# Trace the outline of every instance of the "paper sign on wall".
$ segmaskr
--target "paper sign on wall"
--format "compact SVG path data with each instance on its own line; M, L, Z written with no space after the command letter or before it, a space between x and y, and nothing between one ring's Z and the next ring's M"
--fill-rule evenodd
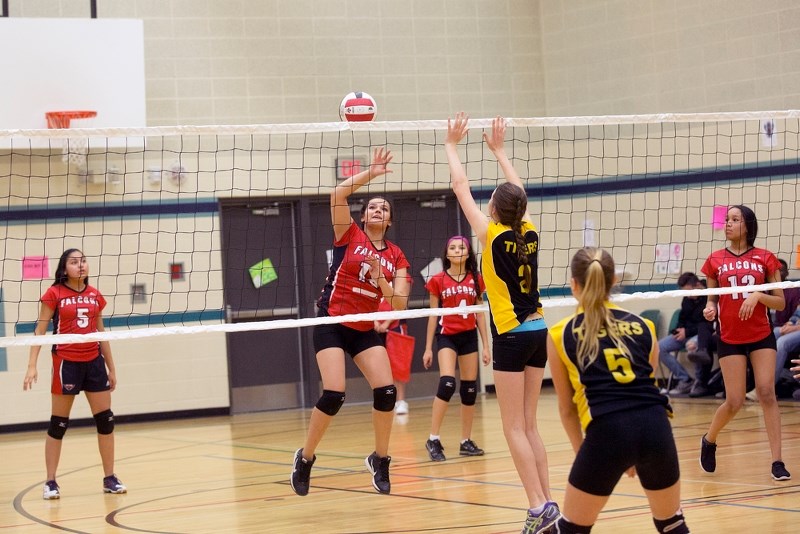
M590 219L586 219L584 222L584 230L583 235L584 247L596 247L595 230L595 225L594 221Z
M728 206L718 205L713 206L712 221L712 229L716 230L719 229L724 228L728 209Z
M682 265L682 245L678 243L672 243L668 244L657 244L655 248L655 261L654 270L656 274L680 274Z
M49 278L49 258L46 256L28 256L22 258L22 280L39 280Z
M255 288L259 288L277 279L278 278L277 273L270 259L268 258L257 263L249 268L249 272Z
M441 258L436 258L430 262L430 263L420 270L420 274L425 281L426 285L430 278L444 270L443 265Z

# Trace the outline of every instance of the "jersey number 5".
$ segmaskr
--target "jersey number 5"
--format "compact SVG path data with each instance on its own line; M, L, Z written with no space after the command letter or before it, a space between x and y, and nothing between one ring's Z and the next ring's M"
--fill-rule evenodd
M624 384L631 382L635 379L635 374L633 371L630 360L623 355L619 349L615 348L607 348L603 350L607 365L607 366L615 380Z
M76 312L77 318L77 326L81 328L85 328L89 326L89 316L88 318L89 308L77 308Z

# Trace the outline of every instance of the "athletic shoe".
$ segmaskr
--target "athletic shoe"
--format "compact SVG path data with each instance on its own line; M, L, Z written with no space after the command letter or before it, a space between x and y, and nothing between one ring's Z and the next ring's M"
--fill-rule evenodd
M44 484L43 489L43 499L47 500L60 499L60 489L58 485L55 480L49 480Z
M690 352L687 355L687 359L692 362L696 365L708 365L712 363L712 359L707 350L700 350L696 351Z
M311 469L316 459L316 455L310 460L303 458L302 453L303 449L301 448L295 452L293 464L293 470L290 477L290 484L295 493L300 496L304 496L308 494L310 485L310 475Z
M541 514L536 515L529 509L526 521L522 530L522 534L535 534L549 532L551 528L558 520L561 515L557 503L547 501Z
M125 485L119 480L115 474L108 476L103 478L103 489L104 493L121 494L126 493L127 489Z
M396 401L395 412L398 415L404 415L409 413L409 407L407 402L403 400Z
M756 389L752 389L746 393L746 399L756 402L758 401L758 395Z
M711 443L707 441L705 435L701 439L701 445L700 464L703 471L707 473L711 473L715 472L716 466L716 459L715 455L717 446L716 443Z
M774 480L778 481L791 480L791 475L785 467L784 462L780 461L776 461L772 463L771 473Z
M688 394L692 388L693 382L692 380L682 380L677 384L675 388L671 389L669 392L670 395L681 395Z
M472 439L468 439L461 443L460 448L459 454L462 456L480 456L484 455L484 450L478 447Z
M430 457L431 461L438 462L445 461L446 458L443 452L444 449L439 439L431 440L430 439L426 441L426 448Z
M373 477L372 480L373 487L380 493L389 495L391 487L389 476L389 465L391 460L390 456L384 457L380 457L375 451L365 459L365 464Z
M710 394L710 390L699 381L697 379L693 384L691 389L689 393L689 397L693 398L697 398L706 396Z

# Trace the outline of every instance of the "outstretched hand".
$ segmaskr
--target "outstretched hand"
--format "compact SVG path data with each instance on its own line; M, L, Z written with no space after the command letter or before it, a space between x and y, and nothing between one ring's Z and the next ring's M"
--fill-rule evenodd
M447 135L445 141L446 144L457 144L467 135L468 129L468 122L469 118L464 111L456 113L455 120L448 119L448 126Z
M490 137L485 131L483 134L483 138L490 150L494 153L500 150L504 150L504 142L506 127L505 119L497 115L492 122L492 131Z
M374 178L386 174L394 172L390 169L388 169L388 164L392 161L393 156L390 150L386 148L380 147L374 149L373 154L372 161L370 165L370 178Z

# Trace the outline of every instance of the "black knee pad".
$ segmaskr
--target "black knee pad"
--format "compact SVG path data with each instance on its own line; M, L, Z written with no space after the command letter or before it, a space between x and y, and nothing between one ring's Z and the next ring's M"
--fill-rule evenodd
M592 529L593 525L587 526L582 526L572 523L562 516L556 523L552 532L552 534L590 534Z
M689 529L685 521L682 511L679 510L673 517L666 520L660 520L653 518L654 523L659 533L678 534L689 534Z
M51 416L50 423L47 432L48 435L54 439L61 440L66 432L69 425L69 418L62 417L58 416Z
M462 380L460 386L460 391L461 403L466 406L471 406L475 405L477 396L477 381L466 381Z
M336 415L345 401L345 392L340 392L329 390L323 390L322 395L316 404L315 407L322 412L330 416Z
M394 410L397 395L396 386L394 384L376 388L373 389L374 402L373 403L373 408L378 411L385 412L390 412Z
M115 425L113 412L109 409L98 413L94 415L96 425L98 434L105 435L111 434L114 430Z
M455 384L456 380L454 376L441 376L440 379L436 397L446 402L449 402L456 390Z

